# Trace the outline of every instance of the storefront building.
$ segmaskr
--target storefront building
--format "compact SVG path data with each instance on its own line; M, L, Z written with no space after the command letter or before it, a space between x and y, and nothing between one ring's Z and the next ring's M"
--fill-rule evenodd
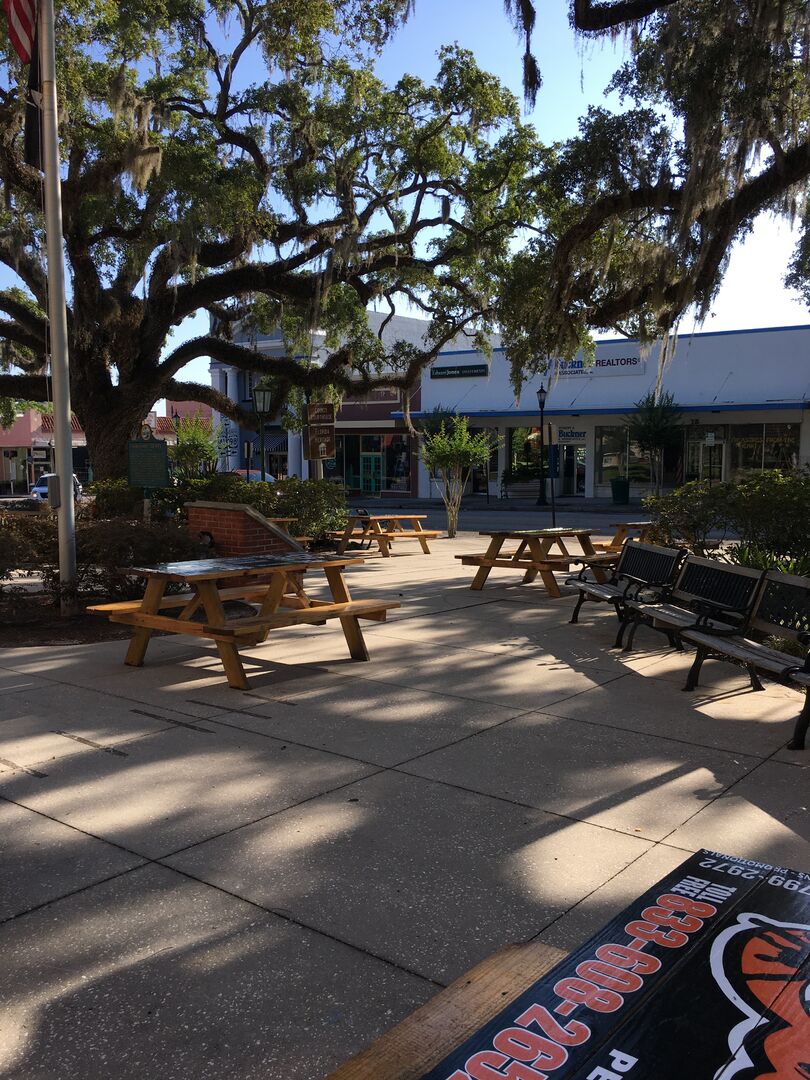
M418 447L402 421L400 393L396 390L378 389L367 394L345 395L336 416L336 454L321 463L323 478L345 486L350 497L356 500L393 496L411 497L415 494L418 475ZM316 475L318 469L304 458L304 444L300 433L283 428L281 417L268 417L265 426L265 445L267 472L276 477L297 476L304 478ZM239 427L216 412L213 421L223 426L221 469L246 469L245 444L250 444L252 468L257 472L260 466L260 439L255 431ZM248 411L252 409L251 393L254 382L259 376L213 360L210 366L212 385ZM398 317L385 324L382 341L390 344L396 340L420 343L427 326L425 320ZM235 343L254 349L265 357L286 357L287 353L280 333L256 337L236 333ZM316 364L325 358L321 334L313 334L313 360ZM378 330L385 320L384 314L369 312L371 329ZM420 409L421 395L418 387L411 394L411 409Z
M422 413L441 407L467 415L472 425L499 435L498 465L489 469L490 492L497 494L505 478L513 490L537 487L541 449L537 392L542 380L548 392L543 414L553 426L556 446L544 446L546 473L554 475L555 490L561 496L605 497L611 494L611 479L626 478L633 498L650 490L650 462L629 439L625 421L639 400L655 388L659 375L659 348L643 352L636 341L616 339L597 342L595 363L589 367L580 359L554 365L547 375L530 379L516 402L508 379L508 365L497 339L491 360L472 350L442 354L422 381ZM671 392L682 413L683 438L664 457L664 486L670 488L690 480L728 481L744 470L793 467L810 463L810 326L700 333L679 338L673 356L661 375L661 390ZM422 466L419 488L426 495L432 484Z

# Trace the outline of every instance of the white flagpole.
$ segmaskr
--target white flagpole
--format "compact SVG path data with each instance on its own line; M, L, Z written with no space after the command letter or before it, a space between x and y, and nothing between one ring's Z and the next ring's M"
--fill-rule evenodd
M53 0L40 0L39 19L39 38L42 84L42 125L48 280L48 305L52 383L53 387L55 466L59 478L58 539L60 584L62 588L62 614L70 614L75 608L76 557L68 338L66 307L56 80Z

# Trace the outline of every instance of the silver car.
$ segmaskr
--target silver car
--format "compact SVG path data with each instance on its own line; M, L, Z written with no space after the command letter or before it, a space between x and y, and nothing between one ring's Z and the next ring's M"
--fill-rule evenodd
M48 498L48 479L58 474L50 473L43 473L36 481L29 493L31 497L39 499L46 502ZM82 486L76 475L73 475L74 500L78 502L82 497L83 491Z

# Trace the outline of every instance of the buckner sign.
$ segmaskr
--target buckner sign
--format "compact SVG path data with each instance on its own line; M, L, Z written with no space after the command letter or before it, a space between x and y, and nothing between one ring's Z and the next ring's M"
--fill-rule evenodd
M615 357L597 357L593 364L586 364L583 359L578 358L572 361L558 361L558 375L562 378L575 376L614 375L629 375L644 374L646 370L646 358L630 355Z

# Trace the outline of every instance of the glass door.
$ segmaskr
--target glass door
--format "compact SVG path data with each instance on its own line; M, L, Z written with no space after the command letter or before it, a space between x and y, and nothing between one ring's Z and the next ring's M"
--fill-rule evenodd
M725 441L698 439L687 440L686 480L705 480L711 483L722 481L725 449Z
M382 482L382 453L360 453L360 487L363 494L375 496L380 494Z
M559 448L562 460L562 495L567 496L584 495L585 487L585 469L586 451L585 444L563 443Z

